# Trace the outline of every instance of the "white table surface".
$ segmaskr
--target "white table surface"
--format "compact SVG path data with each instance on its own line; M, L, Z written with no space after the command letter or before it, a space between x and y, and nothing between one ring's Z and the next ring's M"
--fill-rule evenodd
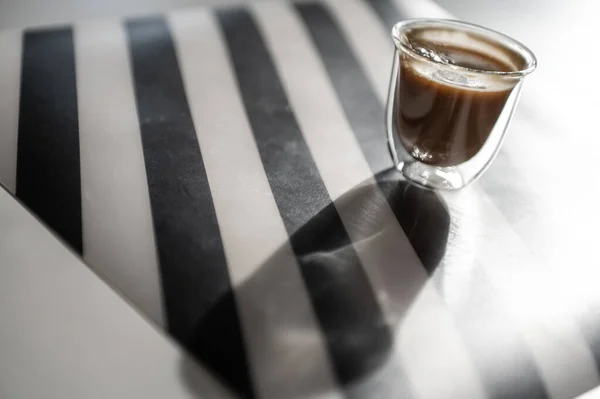
M203 370L188 358L182 350L147 321L75 256L4 190L0 189L0 342L0 397L4 399L21 398L172 398L208 397L228 397L228 393Z

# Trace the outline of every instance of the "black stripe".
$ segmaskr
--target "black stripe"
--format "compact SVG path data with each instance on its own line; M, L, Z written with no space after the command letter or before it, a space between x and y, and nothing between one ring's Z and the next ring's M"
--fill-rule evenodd
M391 346L391 336L373 292L336 209L333 205L290 106L274 65L258 30L250 15L241 10L219 12L219 19L229 50L246 110L273 194L300 265L302 275L318 320L325 334L329 351L338 379L343 383L353 381L371 371L383 362Z
M393 5L391 0L364 0L370 5L383 23L390 31L395 24L403 19L398 11L394 5Z
M373 139L385 142L385 133L383 122L384 109L335 21L326 9L314 2L296 6L323 60L340 102L373 171L377 173L378 157L390 158L384 145L379 147L380 153L374 154L370 146ZM431 273L443 258L449 230L450 217L441 199L435 193L398 183L399 179L394 170L377 174L378 182L398 220L426 269ZM455 312L459 328L482 377L484 385L494 398L522 397L543 398L547 396L545 388L531 354L517 331L506 329L503 339L516 349L512 358L516 378L508 388L505 380L498 384L498 370L493 370L483 348L478 343L482 340L476 336L481 330L473 326L473 322L467 317L462 317L464 312ZM489 309L479 316L493 314L497 316L496 321L510 320L509 316L496 309ZM493 289L480 293L480 297L468 304L469 309L475 301L480 302L485 298L493 303ZM389 17L394 8L386 8ZM470 316L477 319L477 311ZM399 20L400 16L396 15L391 19ZM384 4L378 0L373 3Z
M246 397L253 396L241 330L214 207L200 150L187 101L170 31L162 18L129 21L126 25L130 50L138 114L158 253L159 257L166 313L170 332L202 361Z
M82 253L82 228L79 141L75 65L72 30L67 28L44 31L28 32L24 33L21 78L17 166L17 177L16 194L18 198L78 252Z

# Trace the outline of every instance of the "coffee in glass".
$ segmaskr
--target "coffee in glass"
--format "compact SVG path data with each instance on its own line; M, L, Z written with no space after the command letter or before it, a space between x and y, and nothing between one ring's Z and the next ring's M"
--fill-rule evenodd
M508 123L516 105L523 78L535 68L536 62L532 53L521 44L501 34L470 24L444 20L411 20L396 24L392 32L396 48L386 116L390 149L396 165L408 179L430 188L457 189L476 179L489 165L500 147Z

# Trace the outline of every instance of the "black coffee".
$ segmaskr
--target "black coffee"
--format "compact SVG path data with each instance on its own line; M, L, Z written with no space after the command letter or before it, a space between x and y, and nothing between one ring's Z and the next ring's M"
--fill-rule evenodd
M398 81L399 87L397 106L397 128L400 139L406 150L419 161L436 166L453 166L467 161L479 152L489 136L511 92L513 87L499 91L486 91L440 82L419 72L408 55L401 55L399 77ZM436 50L451 64L477 70L508 72L514 70L511 66L489 55L464 48L443 46ZM427 47L436 49L435 45Z

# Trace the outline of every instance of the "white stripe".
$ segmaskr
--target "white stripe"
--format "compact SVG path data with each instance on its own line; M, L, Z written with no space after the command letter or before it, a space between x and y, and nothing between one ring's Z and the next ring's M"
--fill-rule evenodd
M0 33L0 55L1 59L0 64L0 183L4 184L7 189L15 194L16 184L17 147L18 133L18 124L20 89L20 76L22 41L21 31L13 30L15 31L4 31Z
M590 351L566 308L563 295L556 295L565 291L555 273L538 265L517 235L491 200L478 184L474 184L462 194L441 193L451 206L453 220L459 218L460 223L453 223L463 229L458 236L478 238L478 244L468 249L460 248L461 262L465 262L464 253L479 254L488 273L515 315L520 328L540 370L551 397L556 398L571 397L598 383L598 378ZM330 6L334 9L349 42L370 78L377 77L376 88L388 84L389 76L381 73L381 65L387 65L392 54L391 50L375 42L382 39L391 43L391 38L382 24L373 18L363 17L359 19L353 14L372 11L360 6L356 0L347 1L329 0ZM434 3L426 0L418 2L395 0L403 17L433 17L452 18L450 14ZM477 211L477 217L472 219L473 229L469 230L467 220ZM378 90L381 102L385 103L386 93ZM359 35L355 28L356 23L360 23ZM446 259L452 259L453 254L447 252Z
M224 47L224 41L214 20L205 10L198 10L170 14L169 22L176 41L177 52L212 194L242 324L255 385L261 398L308 397L339 397L321 333L316 321L284 226L270 188L245 112L234 74Z
M80 144L84 258L100 273L136 305L160 325L164 324L160 282L142 147L124 29L118 21L99 21L86 23L75 28L75 46Z
M232 396L171 341L163 336L93 273L30 214L4 191L0 189L0 355L0 398L78 398L95 399L118 398L177 399L182 398L231 398Z
M390 322L397 323L395 353L383 369L395 367L400 359L419 397L424 398L457 397L481 398L485 396L451 318L385 199L375 184L374 179L340 107L322 64L297 16L287 6L278 4L255 5L255 12L298 120L322 177L357 251L365 270ZM373 203L379 204L376 227L372 228L357 223L357 210L347 204L342 196L356 189L359 184L370 189L374 198Z

